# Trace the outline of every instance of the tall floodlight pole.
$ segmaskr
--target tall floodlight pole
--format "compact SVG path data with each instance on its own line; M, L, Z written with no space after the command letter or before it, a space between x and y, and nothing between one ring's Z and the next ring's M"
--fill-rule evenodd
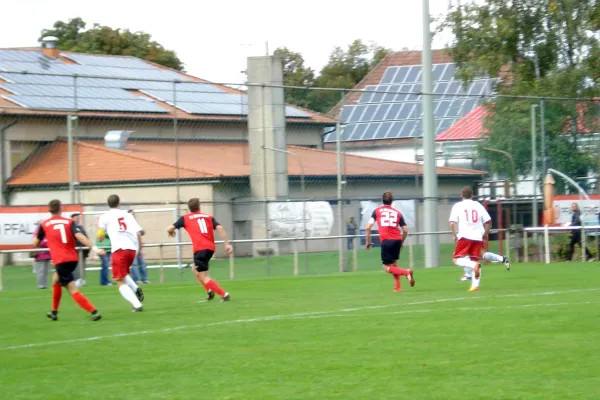
M422 63L422 89L424 94L422 98L422 108L423 114L422 118L424 159L423 176L423 186L425 229L429 234L425 236L425 268L439 267L439 237L433 233L438 231L437 221L438 215L437 182L435 148L434 121L433 109L432 58L429 4L429 0L423 0L423 40Z

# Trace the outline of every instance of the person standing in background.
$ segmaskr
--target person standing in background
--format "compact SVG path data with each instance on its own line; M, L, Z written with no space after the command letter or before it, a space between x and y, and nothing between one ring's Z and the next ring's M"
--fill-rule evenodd
M49 270L50 266L51 256L49 251L45 251L41 252L36 252L32 255L34 259L34 267L36 275L37 285L38 289L46 289L47 285ZM39 244L38 248L48 248L48 243L45 237ZM38 234L39 226L34 235L35 238Z
M357 225L354 220L354 217L350 217L347 222L347 235L356 235L357 229ZM354 238L347 238L347 249L352 251L353 247Z
M100 278L100 286L112 286L110 278L109 271L111 256L111 243L110 239L105 231L101 229L97 229L97 241L96 246L105 250L106 254L104 256L100 256L101 265Z
M569 245L569 249L568 260L571 262L575 251L575 245L578 244L582 249L582 230L571 230L571 236ZM572 217L571 222L566 224L566 226L582 226L581 213L578 203L573 203L571 207L572 211ZM585 261L593 261L593 257L588 248L586 246L585 251Z
M80 268L78 268L73 272L73 276L77 287L81 287L86 285L85 276L86 264L86 260L91 250L87 249L77 253L80 255ZM83 235L87 237L87 233L81 224L80 213L75 213L70 216L76 226ZM85 247L81 242L77 241L76 244L77 247Z
M132 267L130 272L134 281L139 284L141 282L145 284L149 284L150 282L148 279L147 269L147 265L143 257L142 253L138 252L136 258L135 263L136 267ZM131 209L127 211L135 218L134 210ZM142 228L141 235L144 236L145 232Z

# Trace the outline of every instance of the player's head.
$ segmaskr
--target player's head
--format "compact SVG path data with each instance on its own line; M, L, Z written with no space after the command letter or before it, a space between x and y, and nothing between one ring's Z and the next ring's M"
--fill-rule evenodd
M120 199L118 195L112 194L114 195L110 195L107 200L108 206L111 208L118 208L120 205Z
M462 189L461 196L464 199L472 199L473 197L473 191L472 187L467 186Z
M393 202L393 195L391 191L385 191L382 196L382 201L384 205L391 205Z
M80 214L81 213L75 213L71 214L70 218L76 222L78 222L78 221Z
M193 198L188 201L188 208L190 212L196 212L200 211L200 200L197 198Z
M579 211L579 208L578 203L572 203L571 207L572 211Z
M53 215L57 215L61 214L61 205L62 207L60 200L54 199L49 202L48 207L49 212Z

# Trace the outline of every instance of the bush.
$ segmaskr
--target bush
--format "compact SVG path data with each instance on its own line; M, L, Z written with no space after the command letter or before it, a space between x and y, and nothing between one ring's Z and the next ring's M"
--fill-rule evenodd
M551 237L550 245L551 251L551 259L554 261L568 261L570 237L569 233L561 235ZM588 248L594 257L594 258L598 259L596 252L596 239L591 237L586 238L587 243L586 244ZM581 250L579 246L576 246L573 261L583 261Z

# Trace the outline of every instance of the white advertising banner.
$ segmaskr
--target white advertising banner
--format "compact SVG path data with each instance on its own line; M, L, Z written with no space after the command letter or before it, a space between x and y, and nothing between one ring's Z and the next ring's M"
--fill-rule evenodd
M392 207L400 211L402 214L408 227L415 228L416 226L416 202L413 200L399 200L392 203ZM360 201L361 213L360 229L364 229L368 222L374 210L378 207L382 205L380 202L370 201Z
M594 223L598 223L598 216L600 212L600 197L594 196L589 200L580 200L578 196L556 196L553 202L554 214L557 224L563 225L571 222L572 214L571 207L573 203L577 203L581 211L581 216L582 222Z
M303 232L306 225L307 236L312 237L320 237L329 236L333 227L334 221L334 214L331 206L328 202L322 201L315 201L313 202L285 202L269 203L268 208L269 216L270 236L273 238L301 238L305 236ZM304 215L304 203L306 208L306 212Z

